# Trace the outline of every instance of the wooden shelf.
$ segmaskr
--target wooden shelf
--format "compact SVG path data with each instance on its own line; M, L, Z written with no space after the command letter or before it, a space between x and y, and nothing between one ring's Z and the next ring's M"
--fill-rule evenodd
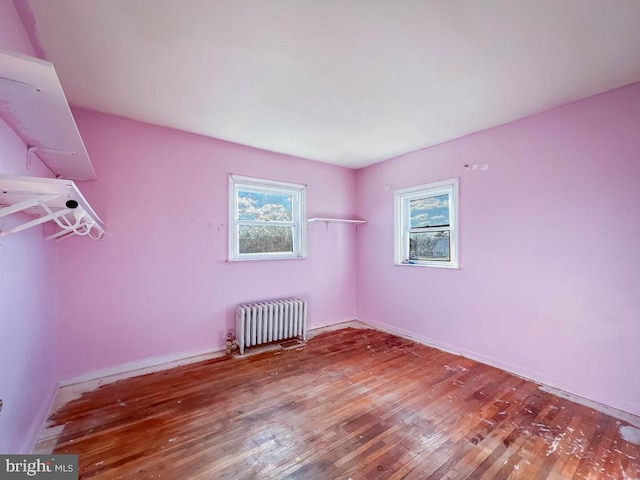
M47 222L51 222L56 225L57 231L46 239L60 239L75 235L86 236L96 240L102 238L105 231L103 222L95 212L78 189L74 182L70 180L6 175L0 175L0 218L21 212L35 218L4 231L0 231L0 237L4 237Z
M359 224L364 224L368 222L364 220L354 219L341 219L337 218L319 217L314 217L312 218L308 218L307 221L309 223L319 222L332 223L343 223L354 224L358 225Z
M82 180L96 180L96 175L71 112L70 108L53 65L43 60L13 53L0 52L0 115L29 147L25 160L29 167L31 155L37 155L52 172L60 177Z

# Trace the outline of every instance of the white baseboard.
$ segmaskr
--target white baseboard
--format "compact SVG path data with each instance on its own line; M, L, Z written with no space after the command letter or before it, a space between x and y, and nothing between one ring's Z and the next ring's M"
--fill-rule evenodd
M360 320L360 322L372 328L415 341L427 346L456 355L462 356L503 370L522 378L540 385L539 389L607 414L636 426L640 426L640 417L622 409L607 405L572 392L570 390L581 390L577 385L567 384L556 380L499 360L461 348L387 324L379 322L366 320ZM629 410L634 409L629 406Z
M640 417L617 408L606 405L571 392L568 390L580 390L577 386L564 384L551 378L547 378L514 365L464 349L387 324L379 322L354 319L347 321L311 327L308 332L308 339L320 334L345 328L371 328L412 340L443 351L468 358L501 369L535 383L542 384L540 388L551 393L608 414L634 425L640 425ZM79 397L85 392L94 390L100 386L124 379L225 356L224 346L213 346L197 351L185 352L149 358L87 373L61 382L51 406L46 412L54 412L70 401ZM43 415L42 425L47 417Z
M148 358L86 373L72 378L59 381L60 389L51 411L55 411L70 401L79 397L82 393L94 390L101 386L128 378L147 374L220 357L225 355L225 346L214 346L204 349ZM315 325L308 330L309 339L321 333L349 327L356 328L368 328L365 324L355 319L343 322L320 325Z
M46 397L37 415L35 416L30 428L27 436L19 453L24 454L29 454L33 452L40 433L43 429L51 411L56 398L58 397L59 385L55 384Z
M103 369L96 370L68 379L61 380L60 385L61 389L82 384L87 385L94 382L98 386L110 383L134 376L142 375L202 361L221 356L224 351L224 347L220 346L212 346L202 349L193 351L176 353L161 356L151 357Z
M118 365L113 367L92 371L70 379L60 380L60 388L50 411L55 412L72 400L79 398L83 393L97 389L101 386L132 377L143 375L224 356L225 352L224 347L210 347L201 350L171 354L162 356L151 357L137 361Z
M314 326L309 329L307 337L312 338L316 336L324 333L338 330L346 328L358 328L356 329L370 328L370 326L356 319L351 319L353 320L349 320L337 323L327 324L319 326Z
M601 412L640 428L640 417L622 410L601 403L555 387L542 384L539 388L540 390L548 392L559 397L564 398L587 407Z

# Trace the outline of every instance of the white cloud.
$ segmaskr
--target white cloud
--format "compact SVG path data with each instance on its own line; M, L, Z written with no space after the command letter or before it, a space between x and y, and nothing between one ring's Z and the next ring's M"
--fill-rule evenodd
M411 201L411 208L417 210L430 210L438 208L444 208L449 206L449 201L448 196L433 197Z
M267 203L258 208L255 206L256 200L250 197L238 197L238 210L239 218L252 220L275 221L291 221L291 212L287 210L284 206L279 204Z
M411 220L414 221L421 222L429 220L429 215L426 213L420 213L422 214L412 215Z

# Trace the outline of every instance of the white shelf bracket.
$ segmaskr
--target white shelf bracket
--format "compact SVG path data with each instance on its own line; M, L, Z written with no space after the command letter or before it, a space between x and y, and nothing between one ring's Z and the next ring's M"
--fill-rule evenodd
M57 178L68 178L82 180L93 180L97 178L61 84L54 67L50 62L12 52L0 51L0 115L21 139L27 140L28 148L25 161L27 169L31 168L33 155L37 154L42 163L50 169Z
M44 205L48 202L60 197L61 195L53 194L51 195L41 195L6 207L0 208L0 218L15 213L40 205Z
M73 235L86 236L95 240L102 238L105 231L101 220L86 201L74 183L69 180L32 177L23 177L0 175L0 206L0 218L21 212L33 218L4 231L0 231L0 238L10 235L47 222L53 222L60 230L45 238L49 239L62 239Z
M315 217L307 219L307 223L324 222L327 230L330 223L336 223L351 224L357 227L359 225L367 223L365 220L353 219L332 218L328 217Z
M55 153L59 155L67 155L72 156L76 155L76 152L62 150L51 148L36 146L29 146L27 150L26 169L30 170L32 163L32 159L34 152L43 151L41 152ZM47 166L54 174L59 175L52 170Z
M5 231L0 231L0 237L2 237L10 235L47 222L47 221L54 220L58 217L65 215L73 211L70 209L66 209L55 212L49 214L24 223Z

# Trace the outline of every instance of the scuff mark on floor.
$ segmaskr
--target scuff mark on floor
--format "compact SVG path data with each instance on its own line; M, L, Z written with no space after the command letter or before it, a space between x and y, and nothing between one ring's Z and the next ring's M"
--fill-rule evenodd
M565 434L564 433L559 435L553 440L553 441L551 445L546 451L546 456L548 456L554 453L557 449L560 442L561 441Z

